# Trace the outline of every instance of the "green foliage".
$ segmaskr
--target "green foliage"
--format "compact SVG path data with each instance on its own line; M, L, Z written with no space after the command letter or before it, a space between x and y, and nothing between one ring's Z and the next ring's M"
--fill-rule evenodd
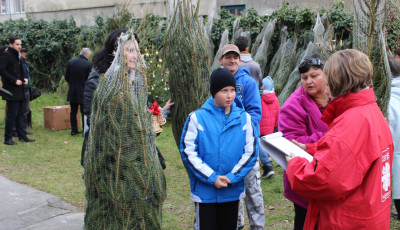
M148 89L149 93L148 97L150 103L157 101L160 106L163 106L164 104L169 98L168 71L166 70L163 58L163 46L162 42L164 38L165 23L164 19L153 14L148 14L142 19L136 20L134 26L135 32L138 36L140 41L140 48L146 62L147 67L146 72Z
M399 2L395 0L388 0L387 3L389 7L386 8L386 16L387 14L386 21L386 31L387 45L388 49L392 51L400 47L400 11L399 6L395 4Z
M116 11L111 18L107 18L105 22L105 30L110 32L115 30L119 28L130 28L133 26L134 22L133 17L133 13L130 12L126 6L123 6L120 10Z
M353 13L345 9L344 2L342 1L339 1L335 2L331 9L327 12L329 22L333 27L335 32L336 40L352 40L353 23L354 19L353 17Z
M219 19L215 19L213 22L213 26L211 32L211 37L213 41L215 47L217 50L220 42L221 36L225 30L226 29L230 30L230 34L232 33L232 29L234 20L235 20L235 16L230 13L228 9L223 9L217 14L219 15Z
M164 19L153 14L148 14L142 19L137 19L134 24L135 34L136 32L140 40L140 47L142 50L147 48L148 49L149 49L153 47L159 48L158 49L162 47L162 41L164 36L165 24L165 19ZM162 23L161 27L160 23Z
M267 20L267 17L263 17L259 15L255 9L248 9L241 14L243 14L241 17L239 25L245 31L250 31L251 41L254 41L257 36L261 31L262 30L264 25Z
M170 97L168 80L169 76L169 73L165 66L164 62L160 53L157 49L153 48L149 49L145 48L143 53L147 66L146 74L147 78L148 92L149 92L148 99L151 104L155 101L162 107L165 103Z
M335 33L335 37L339 40L341 39L349 42L347 44L347 48L351 44L353 21L353 14L345 8L343 1L338 1L333 4L331 9L327 10L323 9L316 11L309 8L299 8L298 6L290 7L284 4L270 15L266 16L260 16L255 9L246 10L241 17L239 26L245 31L250 31L252 41L255 41L255 39L267 22L276 19L277 21L277 25L273 36L272 43L275 48L274 53L279 46L279 38L281 29L285 26L287 26L288 38L297 38L299 43L299 47L307 45L307 38L312 34L312 30L318 13L322 14L327 13L329 23L333 25ZM219 19L214 20L212 31L212 37L214 45L218 46L222 34L225 29L229 29L231 38L233 22L235 18L228 10L224 9L219 12Z
M71 56L76 52L77 48L76 35L80 33L80 30L72 19L68 20L47 22L42 20L37 21L20 19L15 21L9 20L0 24L0 42L3 44L8 44L8 38L13 35L18 36L22 39L22 43L29 47L29 60L32 80L34 85L42 88L55 89L59 81L65 70L65 65Z
M289 38L295 36L300 35L303 31L312 29L313 25L314 25L316 16L316 12L314 12L309 8L302 8L301 10L298 6L293 7L289 7L284 4L281 8L276 11L274 11L271 17L272 18L276 19L279 26L277 27L278 31L284 26L288 26Z

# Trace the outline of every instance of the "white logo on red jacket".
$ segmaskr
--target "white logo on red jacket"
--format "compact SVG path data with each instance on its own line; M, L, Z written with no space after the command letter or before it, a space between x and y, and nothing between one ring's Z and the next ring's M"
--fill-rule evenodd
M381 183L381 195L382 193L381 201L383 202L390 197L391 191L390 192L391 180L391 170L389 160L390 160L390 156L389 147L382 152L382 164Z

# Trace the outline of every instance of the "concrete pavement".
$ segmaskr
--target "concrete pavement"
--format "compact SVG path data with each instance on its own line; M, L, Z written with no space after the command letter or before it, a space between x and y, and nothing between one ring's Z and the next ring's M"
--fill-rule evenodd
M63 201L55 196L32 188L9 180L6 178L0 176L0 230L14 230L18 229L29 230L79 230L83 229L83 223L84 213L77 212L77 208L74 206Z

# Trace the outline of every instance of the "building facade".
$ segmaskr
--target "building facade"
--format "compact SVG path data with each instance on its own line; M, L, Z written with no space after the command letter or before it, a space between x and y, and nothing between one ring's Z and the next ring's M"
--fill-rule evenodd
M167 17L176 0L87 0L83 1L79 0L1 0L0 11L0 21L4 21L9 19L28 18L35 20L43 19L48 21L68 19L72 16L78 25L90 25L94 24L94 18L99 15L105 18L110 17L121 7L127 5L136 18L143 18L147 13L152 13L162 17ZM244 10L253 8L257 10L260 15L270 14L284 4L291 6L319 8L329 9L335 1L329 0L236 0L200 0L200 14L217 16L217 12L224 8L228 9L232 13L238 15ZM352 1L345 0L346 7L351 8Z

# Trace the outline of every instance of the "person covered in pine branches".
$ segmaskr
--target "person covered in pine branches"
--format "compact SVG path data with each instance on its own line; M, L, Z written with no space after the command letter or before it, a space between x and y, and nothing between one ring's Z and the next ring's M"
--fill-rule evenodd
M239 100L235 101L236 93L236 81L229 69L219 68L212 72L210 79L210 89L212 97L207 100L202 107L189 115L183 129L180 145L181 157L188 171L191 185L191 200L195 202L196 210L196 220L194 228L202 230L215 230L219 229L236 230L238 213L239 201L244 195L244 178L252 169L257 161L258 153L258 139L251 120L251 116L244 110L242 106L238 106Z
M103 48L94 55L93 60L93 67L85 84L84 93L84 125L84 141L81 154L81 165L84 166L84 157L87 139L88 138L89 130L90 119L92 99L94 92L97 88L100 75L105 73L111 65L114 58L114 54L117 48L118 39L122 33L126 33L128 29L124 28L120 28L115 30L109 34L106 40ZM162 114L165 118L169 115L171 106L175 104L169 100L168 100L166 104L162 110ZM132 57L128 67L129 68L134 69L135 67L136 56L134 61ZM139 45L140 41L136 34L134 34L136 41ZM158 151L161 158L159 159L163 159L161 153ZM142 79L142 77L137 76L136 79ZM140 75L137 71L136 75Z
M114 58L106 72L98 78L98 85L93 95L91 106L90 129L86 147L84 163L84 177L86 190L85 223L85 229L161 229L162 206L166 196L166 183L161 164L157 155L151 115L147 108L147 92L143 61L140 55L138 44L132 31L128 31L125 33L121 33L117 40L117 50L113 52Z
M227 44L222 49L219 61L222 66L230 71L234 76L236 80L237 98L242 103L235 103L240 105L243 104L245 111L250 114L257 138L259 137L260 127L260 123L262 114L261 101L258 86L256 82L250 75L249 67L239 68L239 65L241 61L240 52L237 46L232 44ZM264 203L261 186L259 163L257 161L251 172L246 176L245 183L246 183L245 190L245 199L251 230L264 229L265 221ZM244 227L244 214L243 205L242 201L239 210L239 222L238 224L240 229Z

